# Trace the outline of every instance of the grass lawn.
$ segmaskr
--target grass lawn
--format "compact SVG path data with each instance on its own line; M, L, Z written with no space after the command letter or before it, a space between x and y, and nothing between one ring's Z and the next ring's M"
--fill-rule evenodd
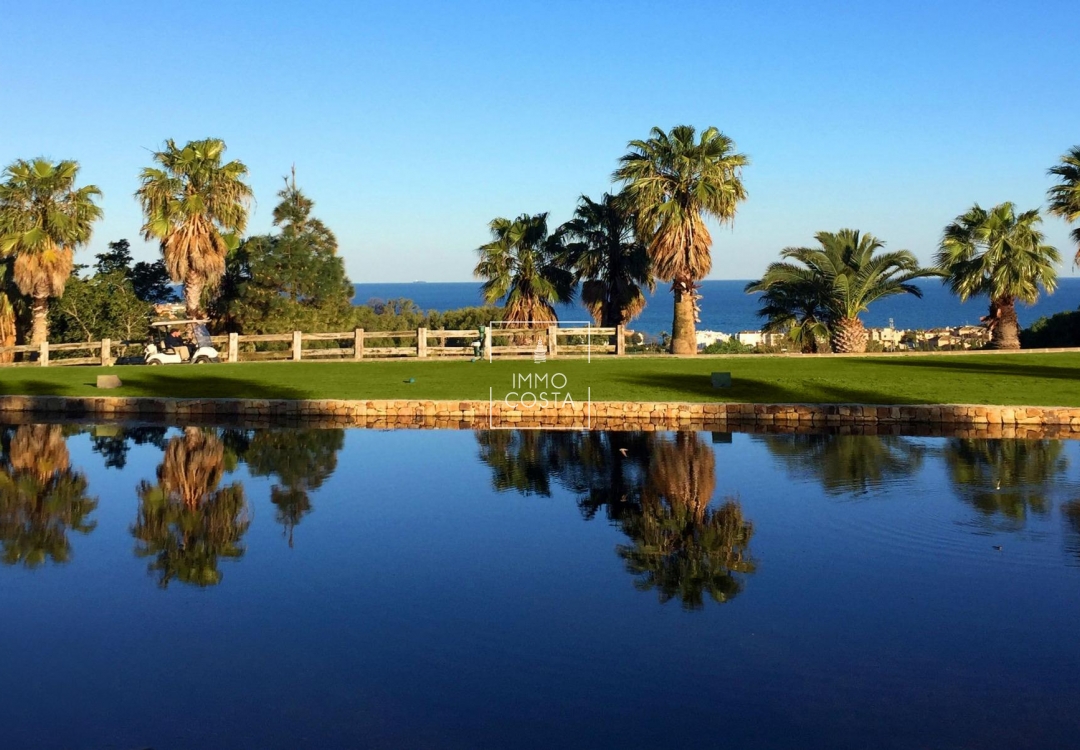
M513 387L514 373L561 373L575 402L585 399L590 388L592 400L784 402L823 403L954 403L1080 406L1080 353L1053 354L842 358L792 358L752 356L690 359L638 358L551 361L539 366L528 360L485 362L422 360L348 362L250 363L213 365L17 368L0 368L0 393L28 395L86 395L202 397L382 399L386 398L467 399L505 398L508 391L556 391L550 387ZM93 386L97 375L108 372L118 375L125 384L119 389L102 392ZM709 380L711 371L731 371L733 387L714 391Z

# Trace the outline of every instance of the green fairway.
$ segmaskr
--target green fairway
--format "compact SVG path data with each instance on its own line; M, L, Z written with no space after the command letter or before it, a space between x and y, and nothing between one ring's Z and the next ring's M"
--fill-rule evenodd
M540 366L528 360L485 362L418 360L317 363L245 363L233 365L12 368L0 369L0 393L28 395L89 395L314 399L470 399L505 398L509 392L547 392L552 399L562 399L567 390L577 402L591 394L592 400L786 402L819 403L957 403L1080 406L1080 353L1057 354L838 358L737 357L685 359L663 358L630 358L593 360L554 360ZM125 384L117 390L98 390L93 386L97 375L108 372L120 376ZM734 380L731 388L713 389L709 380L712 371L730 371ZM518 384L514 378L531 373L548 374L549 386Z

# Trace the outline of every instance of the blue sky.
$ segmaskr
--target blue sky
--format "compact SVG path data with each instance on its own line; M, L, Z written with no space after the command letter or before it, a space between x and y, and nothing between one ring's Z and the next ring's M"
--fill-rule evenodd
M155 258L156 248L138 239L137 174L163 140L220 137L249 168L256 197L249 232L267 232L281 178L295 162L300 185L317 203L316 211L337 233L353 281L468 281L490 218L549 210L553 225L570 217L578 195L603 193L628 140L680 123L721 128L753 159L744 176L750 196L732 227L715 231L713 278L755 278L784 246L810 243L814 232L855 226L929 261L943 225L972 204L1012 200L1024 209L1044 205L1048 167L1080 139L1080 98L1075 96L1075 4L1063 2L915 2L893 3L739 2L283 2L9 2L3 12L8 47L0 60L0 162L43 155L80 160L84 180L103 188L105 214L83 263L112 239L129 238L139 259ZM1069 258L1073 254L1063 222L1047 218L1046 234Z

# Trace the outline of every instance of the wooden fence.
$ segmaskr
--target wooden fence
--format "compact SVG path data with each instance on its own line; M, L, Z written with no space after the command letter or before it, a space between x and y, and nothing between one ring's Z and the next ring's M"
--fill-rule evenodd
M564 328L552 326L541 329L485 328L483 336L477 329L453 330L420 328L408 331L368 331L357 329L348 332L263 334L255 335L230 334L210 337L224 362L328 360L353 360L401 357L435 358L440 357L472 357L535 356L538 352L538 341L546 358L570 355L625 355L625 327L586 327ZM116 363L115 351L142 353L143 342L125 341L116 343L106 339L98 342L28 345L0 348L0 354L13 353L19 361L6 364L10 366L112 365ZM88 356L73 356L86 351ZM135 357L127 356L124 361L130 361Z

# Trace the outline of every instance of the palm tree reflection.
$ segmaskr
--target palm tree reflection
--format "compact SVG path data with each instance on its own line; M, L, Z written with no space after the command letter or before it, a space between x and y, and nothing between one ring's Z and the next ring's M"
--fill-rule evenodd
M773 456L779 459L789 472L800 477L813 477L819 481L826 492L833 495L854 493L865 494L878 489L892 480L901 479L915 473L921 467L925 450L921 445L903 437L850 435L760 435L753 438L762 442Z
M219 558L236 559L245 553L240 541L250 524L242 484L235 483L219 489L225 466L225 446L213 431L188 427L181 436L171 438L166 446L163 460L157 471L157 483L152 485L144 481L138 487L140 506L132 532L137 541L136 555L152 558L147 570L157 577L159 585L164 589L174 579L193 585L208 586L218 584L223 576L218 569Z
M4 564L35 567L46 562L67 563L71 556L71 547L68 537L69 530L87 535L97 524L87 518L97 507L97 499L86 496L88 485L85 475L70 468L70 459L62 428L57 425L23 425L12 431L4 430L0 437L3 449L3 460L0 466L0 550Z
M715 456L711 446L696 433L681 432L672 437L653 433L601 432L496 431L477 434L481 457L492 469L492 486L498 491L514 490L524 495L550 495L554 483L576 494L581 513L590 520L603 508L607 516L629 539L616 550L642 590L657 589L661 603L677 597L687 609L702 609L706 596L717 602L726 602L742 590L744 576L755 571L748 547L754 528L743 517L739 502L729 499L718 507L709 507L715 490Z
M1053 488L1067 467L1062 442L1053 440L967 439L950 439L943 449L943 454L956 495L976 509L985 522L1003 521L1006 529L1022 528L1029 512L1045 517L1051 509Z

